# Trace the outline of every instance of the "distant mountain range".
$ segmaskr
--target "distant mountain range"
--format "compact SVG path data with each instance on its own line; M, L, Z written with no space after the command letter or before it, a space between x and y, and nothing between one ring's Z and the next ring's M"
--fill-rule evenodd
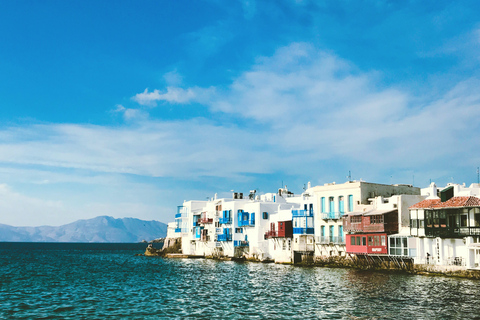
M139 242L143 240L150 241L159 238L165 238L167 231L167 224L156 221L148 221L132 218L117 219L107 216L100 216L95 218L86 220L81 220L65 225L55 227L51 226L29 227L17 227L0 224L0 241L19 242L114 242L132 243Z

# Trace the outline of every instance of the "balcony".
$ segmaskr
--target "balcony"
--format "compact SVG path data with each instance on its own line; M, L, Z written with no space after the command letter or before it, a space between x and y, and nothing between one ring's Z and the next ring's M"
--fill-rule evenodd
M293 234L307 235L308 234L314 234L314 228L302 228L294 227L293 230Z
M201 224L209 224L213 223L213 218L202 218L198 220L198 223Z
M230 234L221 234L217 235L217 241L224 242L228 241L232 241L232 235Z
M255 226L255 220L240 220L238 223L238 227L246 227Z
M453 238L460 238L470 236L476 236L480 235L480 227L440 227L442 226L436 227L430 227L427 225L425 229L425 236L430 237Z
M275 238L279 238L278 231L273 231L269 230L271 231L267 231L264 236L265 239Z
M322 219L325 220L337 220L341 218L344 214L343 212L325 212L327 213L322 213Z
M181 218L182 216L182 214L181 213L177 213L176 215L175 213L175 219Z
M292 245L292 249L295 251L300 251L304 252L313 251L315 250L314 245L313 243L293 243Z
M249 242L247 241L243 241L235 240L234 243L234 247L249 247Z
M219 218L219 224L230 224L232 223L232 219L230 218Z
M313 217L313 211L303 210L292 210L292 217Z
M344 225L344 231L349 232L362 232L364 231L364 227L362 222L354 223L349 222L347 221Z
M320 236L316 237L316 243L321 244L345 244L345 239L344 237L332 236Z

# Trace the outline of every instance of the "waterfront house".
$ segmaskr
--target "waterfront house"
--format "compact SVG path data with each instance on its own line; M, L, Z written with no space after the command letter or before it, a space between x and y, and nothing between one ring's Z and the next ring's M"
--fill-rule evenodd
M410 207L410 234L416 237L415 263L440 265L441 266L458 266L471 269L478 268L480 261L480 198L472 195L462 196L455 196L455 186L450 186L438 191L433 183L430 187L431 191L428 198ZM458 188L461 193L466 191Z
M342 184L330 183L321 186L317 186L307 189L307 192L314 196L314 218L315 224L314 228L315 238L315 257L328 256L346 256L346 248L344 224L342 218L355 212L359 215L365 206L371 205L372 199L379 196L387 198L396 195L420 195L420 189L412 186L399 184L395 185L389 185L365 182L363 181L348 181ZM408 213L404 218L404 222L408 227Z

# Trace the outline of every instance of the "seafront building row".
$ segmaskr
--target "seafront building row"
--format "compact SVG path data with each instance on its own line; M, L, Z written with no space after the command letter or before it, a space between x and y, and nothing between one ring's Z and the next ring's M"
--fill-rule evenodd
M308 259L312 260L335 256L348 257L368 257L382 259L410 259L416 264L430 264L440 266L454 266L470 269L480 268L480 188L477 183L470 186L451 184L439 189L433 182L429 187L422 189L408 185L389 185L357 181L349 181L341 184L329 183L322 186L309 186L301 195L295 195L285 187L276 192L259 195L253 190L248 194L234 193L228 198L213 198L203 201L186 201L178 208L174 222L169 223L168 238L181 238L183 254L216 257L243 258L281 263L296 263Z

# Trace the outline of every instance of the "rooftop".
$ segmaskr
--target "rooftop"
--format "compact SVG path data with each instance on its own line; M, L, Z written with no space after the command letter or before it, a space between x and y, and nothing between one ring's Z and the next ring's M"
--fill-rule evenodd
M425 209L446 208L450 208L473 207L480 207L480 198L472 196L460 196L456 197L453 197L442 203L440 199L427 199L420 202L410 207L409 209Z

